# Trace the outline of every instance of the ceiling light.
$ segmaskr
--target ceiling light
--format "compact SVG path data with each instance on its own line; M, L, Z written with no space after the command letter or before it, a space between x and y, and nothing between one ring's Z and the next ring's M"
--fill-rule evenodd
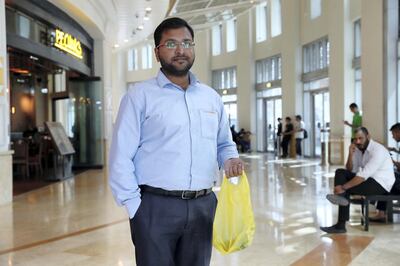
M149 17L148 16L144 16L144 20L147 20L145 21L149 20Z
M126 43L130 40L127 39L125 39L124 42Z
M152 10L152 8L150 7L148 7L144 10L147 12L151 12Z
M114 48L118 48L119 46L119 44L114 44Z
M139 25L137 28L137 30L143 30L144 28L144 26L143 25Z
M42 88L41 91L41 93L46 94L48 93L48 88Z
M39 60L37 57L31 55L29 58L36 61Z

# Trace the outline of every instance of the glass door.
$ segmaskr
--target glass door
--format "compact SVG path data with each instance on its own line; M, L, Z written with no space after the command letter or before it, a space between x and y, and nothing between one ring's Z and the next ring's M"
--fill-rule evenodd
M67 134L71 141L75 151L73 162L73 167L102 167L104 163L104 158L103 115L103 100L101 82L97 77L83 80L79 79L71 79L68 83L68 98L54 100L54 118L63 125Z
M321 141L327 141L328 134L330 125L330 110L329 91L320 91L312 94L313 114L313 120L312 118L313 126L313 136L314 156L321 156Z
M277 135L278 124L277 120L282 114L282 102L281 98L266 98L265 101L265 115L266 119L265 123L266 141L266 151L273 152L275 152L277 147L276 145L277 139Z

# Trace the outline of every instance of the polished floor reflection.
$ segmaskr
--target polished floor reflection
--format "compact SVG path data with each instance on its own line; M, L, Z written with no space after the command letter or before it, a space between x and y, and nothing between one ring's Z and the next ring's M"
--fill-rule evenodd
M332 190L334 167L322 166L315 160L277 160L266 154L243 155L251 188L252 200L256 222L256 232L252 247L225 257L214 250L211 265L394 265L399 265L398 260L400 256L400 224L371 224L369 232L364 232L360 224L359 206L352 207L351 221L346 235L325 235L318 229L320 225L329 225L336 221L337 208L325 200L325 195ZM134 250L130 238L128 221L124 209L117 207L107 185L106 170L91 170L68 180L17 196L12 204L0 206L0 265L58 265L134 265Z

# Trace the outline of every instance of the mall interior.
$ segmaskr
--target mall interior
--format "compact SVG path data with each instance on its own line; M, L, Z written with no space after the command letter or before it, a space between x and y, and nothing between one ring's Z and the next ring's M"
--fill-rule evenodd
M337 219L337 207L326 200L326 195L333 192L335 170L345 165L352 136L351 128L343 124L354 117L348 106L355 102L359 107L363 125L368 129L372 139L388 147L398 147L389 128L400 120L399 23L399 1L393 0L77 0L0 0L0 265L135 265L135 255L130 233L128 214L116 204L108 184L108 161L113 129L122 97L135 83L152 78L158 73L160 66L154 55L153 31L166 17L182 17L193 27L196 59L191 70L201 82L210 86L220 94L230 125L248 132L250 147L240 153L248 178L256 228L252 245L242 250L225 256L214 249L210 265L399 265L400 249L400 220L398 214L380 223L370 222L369 229L365 230L361 204L351 204L351 213L346 234L326 234L318 227L332 225ZM308 136L302 142L303 155L296 156L294 136L290 142L288 158L282 158L277 118L302 116ZM213 191L218 195L223 174L221 169ZM374 205L369 206L370 215L376 211ZM400 159L393 153L392 160Z

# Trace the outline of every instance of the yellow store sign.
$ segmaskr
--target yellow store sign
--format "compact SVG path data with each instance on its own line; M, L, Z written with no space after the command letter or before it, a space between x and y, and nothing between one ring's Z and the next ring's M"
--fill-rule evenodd
M83 54L81 45L80 41L68 33L66 33L58 29L57 28L55 33L56 33L54 46L81 59L83 58Z

